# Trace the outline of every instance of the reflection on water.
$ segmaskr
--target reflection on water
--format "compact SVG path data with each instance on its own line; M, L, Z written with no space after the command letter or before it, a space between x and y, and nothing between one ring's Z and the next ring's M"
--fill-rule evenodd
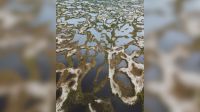
M56 107L57 112L65 111L76 112L75 108L82 112L90 111L93 112L120 112L124 111L128 112L137 111L143 111L143 95L144 73L144 58L143 53L144 45L144 26L143 0L114 0L110 1L104 0L57 0L57 28L56 45L57 59L56 72L60 74L57 84L57 88L62 88L62 93L57 100Z

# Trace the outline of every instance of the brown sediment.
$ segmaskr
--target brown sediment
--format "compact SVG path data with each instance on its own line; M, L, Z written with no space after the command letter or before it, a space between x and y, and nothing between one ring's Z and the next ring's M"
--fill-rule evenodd
M59 70L67 68L66 67L64 64L60 63L56 63L56 70Z
M71 80L73 81L70 81L68 85L70 86L68 87L70 87L74 86L75 82L76 81Z
M133 75L140 76L143 74L144 70L137 67L133 64L132 63L132 68L131 72Z

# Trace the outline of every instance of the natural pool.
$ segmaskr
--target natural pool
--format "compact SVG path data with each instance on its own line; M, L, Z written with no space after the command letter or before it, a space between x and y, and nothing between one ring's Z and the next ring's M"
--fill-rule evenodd
M144 27L144 21L143 0L66 0L57 0L56 6L57 6L57 29L56 44L57 42L56 50L57 60L56 69L57 75L57 92L56 111L60 112L124 112L143 111L144 73Z

